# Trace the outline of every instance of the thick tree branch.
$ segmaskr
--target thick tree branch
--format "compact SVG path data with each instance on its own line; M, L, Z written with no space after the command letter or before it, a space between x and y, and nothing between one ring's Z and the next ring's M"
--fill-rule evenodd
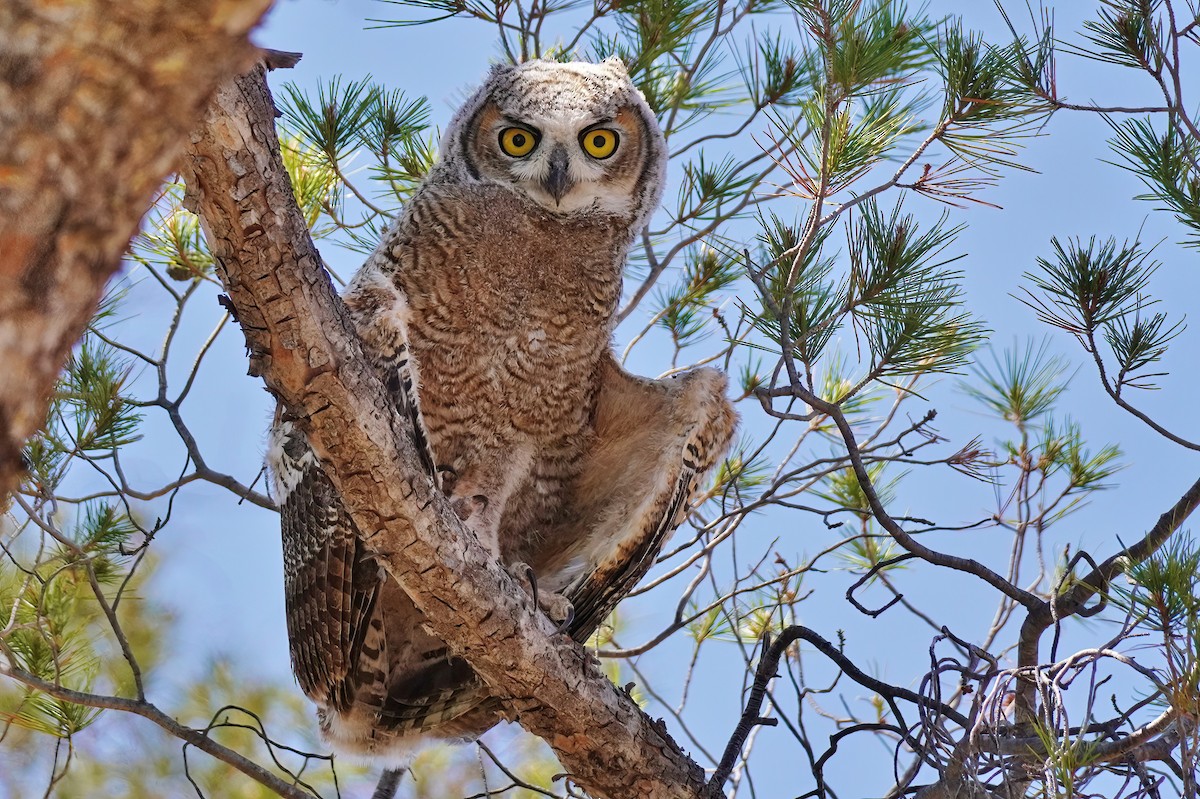
M0 497L8 495L19 480L21 447L44 421L48 396L67 354L84 329L164 175L168 174L215 87L250 64L255 52L246 35L270 5L270 0L81 0L66 4L49 0L4 0L0 5L0 360L5 378L0 383Z
M518 721L550 744L573 779L594 794L614 799L696 797L703 786L702 769L682 753L661 724L649 720L626 694L614 688L587 653L562 635L460 523L447 501L421 469L410 432L390 409L384 387L361 353L359 340L313 246L279 157L272 104L261 67L220 90L193 142L183 169L190 205L199 211L224 284L247 338L253 374L260 375L297 419L340 492L351 515L392 574L428 618L428 628L469 661Z

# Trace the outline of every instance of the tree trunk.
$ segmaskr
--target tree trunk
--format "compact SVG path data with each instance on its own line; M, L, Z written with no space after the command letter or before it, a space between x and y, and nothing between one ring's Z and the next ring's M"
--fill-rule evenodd
M21 472L20 452L25 440L43 424L50 392L68 353L85 328L107 283L166 174L170 172L214 89L251 64L256 52L246 35L270 5L270 0L0 0L0 371L0 498L15 488Z

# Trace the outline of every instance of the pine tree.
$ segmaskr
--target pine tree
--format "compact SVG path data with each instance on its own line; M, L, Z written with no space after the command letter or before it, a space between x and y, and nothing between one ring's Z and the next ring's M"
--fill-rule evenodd
M1200 550L1183 525L1200 501L1200 481L1184 486L1171 508L1141 508L1145 530L1109 532L1080 549L1079 511L1103 491L1119 492L1127 456L1072 414L1067 389L1076 374L1149 432L1185 452L1200 449L1183 420L1166 420L1145 398L1164 381L1171 348L1188 342L1184 321L1167 315L1154 295L1162 269L1156 245L1102 231L1065 231L1014 273L1010 289L1047 333L1003 349L971 308L964 278L972 257L960 242L972 207L992 214L991 189L1023 165L1023 147L1066 115L1099 114L1110 128L1111 169L1128 171L1145 184L1144 209L1168 218L1185 249L1200 246L1200 126L1188 100L1200 36L1200 9L1190 0L1100 0L1080 32L1056 31L1051 12L999 2L1000 39L895 0L532 2L397 0L382 28L473 21L496 31L503 60L621 58L658 118L670 147L672 191L632 250L619 332L624 360L667 352L670 372L712 363L730 372L744 433L629 606L651 609L649 624L618 612L588 645L615 686L591 687L668 717L666 727L691 753L638 754L649 796L755 795L754 776L781 769L771 752L790 752L788 792L822 799L859 792L864 780L886 797L1196 796L1200 745ZM17 792L39 777L59 795L150 795L146 773L186 779L219 796L236 770L249 795L329 796L372 774L328 759L292 690L239 680L236 664L218 662L166 713L147 696L172 614L152 600L158 535L195 482L221 486L233 500L272 509L259 474L226 475L204 457L221 443L198 435L184 401L197 383L242 366L206 363L213 342L240 325L252 345L273 335L244 282L253 253L314 240L323 252L366 253L436 160L436 131L416 77L397 86L333 75L311 88L286 83L277 91L279 152L296 201L238 196L242 207L300 221L230 253L228 212L195 191L196 176L230 173L196 136L184 175L165 184L126 257L132 273L154 282L167 309L163 344L140 344L137 320L122 319L115 285L65 365L40 430L24 447L25 474L0 529L0 744L42 770L0 776ZM628 728L598 731L590 749L555 741L544 718L520 719L551 744L519 736L473 750L430 752L404 795L609 796L602 773ZM1153 90L1139 108L1068 102L1057 71L1065 57L1144 74ZM179 477L152 487L129 484L121 465L154 418L186 453ZM94 725L122 725L120 710L147 717L187 745L182 762L156 737L135 769L88 737ZM859 619L906 625L902 666L863 660L865 625L841 630L824 621L835 601ZM980 606L969 634L911 595L923 581ZM216 305L225 305L200 349L181 364L173 345L187 312ZM982 485L994 491L995 508L984 516L954 520L948 495ZM717 730L702 693L715 672L739 709ZM913 487L937 485L947 505L910 511ZM251 365L278 391L280 379L251 347ZM933 426L939 411L964 415L950 435ZM336 303L317 297L306 309L336 322ZM1082 347L1082 367L1058 352L1059 346ZM307 274L301 254L281 270L289 274ZM168 509L160 519L143 517L149 501ZM81 494L81 472L104 486Z

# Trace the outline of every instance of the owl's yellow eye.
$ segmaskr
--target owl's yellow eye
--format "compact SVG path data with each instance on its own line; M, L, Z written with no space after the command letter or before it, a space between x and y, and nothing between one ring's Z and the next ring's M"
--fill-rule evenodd
M596 159L604 159L610 157L616 150L619 143L619 137L616 131L609 129L599 128L584 132L580 138L581 146L588 155Z
M528 155L536 146L538 142L538 136L528 129L516 127L510 127L502 130L499 136L499 143L503 152L509 156L519 158Z

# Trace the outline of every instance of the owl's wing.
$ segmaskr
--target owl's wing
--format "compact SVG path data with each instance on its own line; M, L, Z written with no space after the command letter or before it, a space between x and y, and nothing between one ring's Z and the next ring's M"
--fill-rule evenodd
M466 661L453 655L444 643L424 630L422 626L423 615L396 581L388 579L382 587L375 612L378 619L364 646L363 674L372 674L372 688L356 698L356 703L371 710L373 727L376 732L399 736L420 732L443 726L478 706L488 696L485 687ZM383 635L376 636L374 628L378 628Z
M293 667L303 691L317 702L339 711L348 708L360 681L387 680L386 653L370 652L360 661L365 640L369 637L373 611L386 575L367 548L334 487L300 431L292 423L277 419L273 432L272 463L281 510L285 565L285 600ZM436 482L438 478L419 408L415 362L410 358L404 321L407 315L407 300L380 266L382 255L377 254L348 287L344 300L361 338L365 354L376 364L398 414L409 419L422 466Z
M274 433L283 449L274 465L279 493L285 569L285 605L292 666L303 692L318 703L342 711L352 703L358 686L360 659L370 620L385 576L375 558L368 552L336 491L300 433L288 422L278 422Z
M725 396L726 376L713 369L701 369L667 380L649 380L626 373L610 356L602 364L594 428L595 436L571 500L570 520L558 531L566 537L548 536L544 555L534 558L539 580L558 587L569 574L566 594L575 609L570 631L575 640L585 641L650 568L668 537L684 519L690 501L707 471L726 453L735 425L735 415ZM478 676L458 657L413 670L392 685L378 716L391 730L422 731L452 723L484 729L496 720L497 705Z
M706 472L722 458L730 443L737 418L725 395L726 377L714 369L699 369L665 380L644 379L627 373L609 356L601 366L601 386L595 417L595 437L575 493L575 529L582 534L551 568L574 572L582 562L582 572L573 576L564 592L573 605L574 617L570 631L575 640L585 641L648 571L668 538L685 518L688 506Z
M463 659L451 656L444 644L421 630L421 614L396 582L391 581L362 540L340 498L301 433L288 421L278 421L272 431L272 463L280 504L285 570L285 607L293 671L304 693L320 706L323 719L339 718L336 729L325 731L350 749L368 752L384 740L440 728L464 734L481 732L497 720L483 706L488 698L487 689ZM470 719L455 723L463 714L477 710Z
M582 643L588 640L620 602L646 573L666 541L682 521L682 514L697 482L696 470L690 465L682 468L666 490L654 495L652 505L628 521L627 527L618 534L623 536L594 563L578 585L566 593L575 614L569 629L573 638Z
M409 313L407 298L394 282L389 270L403 268L404 264L390 260L387 248L381 245L347 287L343 299L362 341L364 353L376 366L397 412L411 422L413 438L422 466L440 487L440 477L434 463L431 447L420 410L418 382L418 366L408 346L409 338L405 323Z

